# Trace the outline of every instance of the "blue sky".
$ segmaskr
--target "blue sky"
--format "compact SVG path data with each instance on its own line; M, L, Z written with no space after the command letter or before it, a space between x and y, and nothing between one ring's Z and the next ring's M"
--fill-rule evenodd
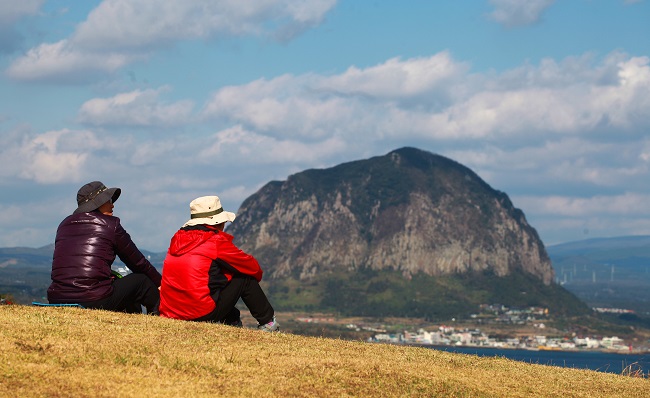
M506 192L548 245L596 237L650 234L650 0L478 0L470 1L202 0L85 0L0 0L0 247L17 246L39 247L53 242L57 224L74 210L77 189L94 179L124 189L114 211L141 249L164 251L172 234L189 217L189 202L197 196L218 194L227 210L236 211L243 200L270 180L283 180L296 172L384 154L404 146L413 146L451 158L471 168L494 188Z

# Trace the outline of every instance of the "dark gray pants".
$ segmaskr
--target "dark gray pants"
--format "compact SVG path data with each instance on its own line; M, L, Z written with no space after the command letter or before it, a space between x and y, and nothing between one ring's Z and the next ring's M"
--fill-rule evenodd
M216 309L207 315L196 319L193 321L201 321L216 322L231 325L236 325L240 319L240 312L235 306L240 298L248 308L251 314L257 321L261 325L268 323L273 319L274 311L268 299L256 279L247 275L236 274L228 284L221 290L216 303Z
M113 295L99 300L79 304L87 308L101 309L113 311L119 311L131 313L142 313L141 305L145 307L148 313L157 313L160 299L158 289L152 281L144 274L139 274L133 273L113 281Z

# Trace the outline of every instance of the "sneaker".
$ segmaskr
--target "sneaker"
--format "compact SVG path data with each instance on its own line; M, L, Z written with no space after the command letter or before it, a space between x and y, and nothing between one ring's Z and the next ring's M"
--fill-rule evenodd
M258 325L258 330L260 330L268 332L276 332L280 330L280 327L274 316L272 320L269 322L263 325Z

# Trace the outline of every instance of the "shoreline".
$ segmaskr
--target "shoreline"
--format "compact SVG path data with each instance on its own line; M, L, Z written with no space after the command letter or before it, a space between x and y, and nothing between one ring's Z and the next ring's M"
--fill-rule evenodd
M369 343L398 345L429 348L443 348L447 349L452 348L475 349L498 350L515 350L537 352L537 351L556 352L585 353L612 354L625 356L626 355L646 355L650 354L650 350L645 350L637 351L631 350L627 351L623 350L599 349L578 349L548 348L520 347L513 347L505 346L501 347L474 345L452 345L436 344L414 343L405 342L401 343L376 341L369 341Z

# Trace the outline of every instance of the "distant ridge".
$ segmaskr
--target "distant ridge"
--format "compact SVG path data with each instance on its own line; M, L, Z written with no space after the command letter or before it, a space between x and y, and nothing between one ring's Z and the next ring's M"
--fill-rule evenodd
M28 304L35 300L41 301L46 299L46 291L51 282L51 266L54 247L54 243L39 248L17 247L0 248L0 294L11 294L17 303ZM155 267L161 271L165 253L154 253L143 250L143 254L147 256ZM113 268L118 269L122 263L117 257Z
M610 307L634 310L640 315L650 317L650 236L639 235L604 238L596 238L550 246L548 250L552 260L558 282L593 307Z
M617 250L627 248L647 248L650 257L650 235L631 235L625 236L599 238L593 238L577 241L567 242L549 246L548 249L556 254L563 254L585 252L603 252L613 249Z

